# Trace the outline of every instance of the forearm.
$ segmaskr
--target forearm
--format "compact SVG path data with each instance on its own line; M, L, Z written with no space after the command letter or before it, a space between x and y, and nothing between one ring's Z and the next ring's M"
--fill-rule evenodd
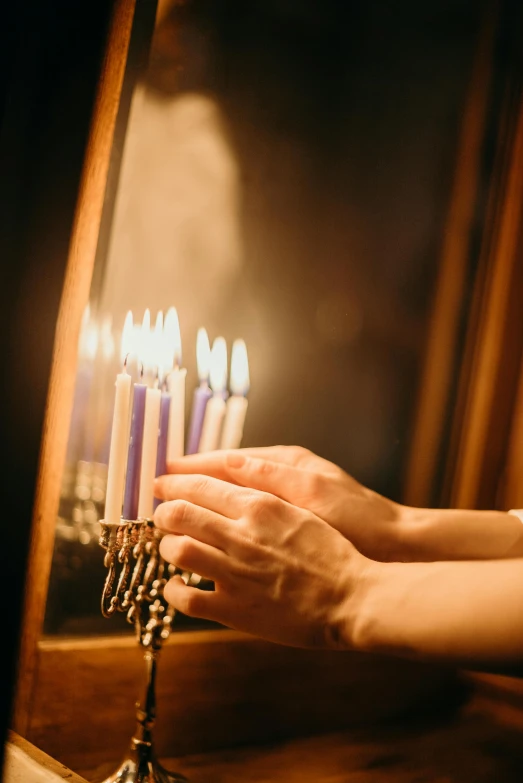
M445 509L422 509L407 507L402 507L401 515L397 529L397 549L390 559L413 562L444 560L475 560L506 559L523 557L523 524L519 518L506 512L494 511L477 511Z
M523 675L523 559L512 560L424 563L368 563L348 613L348 644L359 650L388 653L405 657L442 662L463 667L508 674Z

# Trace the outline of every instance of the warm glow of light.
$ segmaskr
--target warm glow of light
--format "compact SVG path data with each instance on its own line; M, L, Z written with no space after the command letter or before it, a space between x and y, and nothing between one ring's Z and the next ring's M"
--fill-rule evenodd
M196 343L197 365L198 376L200 381L207 383L208 381L210 369L211 351L208 336L206 331L203 327L198 330Z
M181 337L179 321L177 311L175 307L171 307L167 312L164 324L164 331L166 355L169 360L169 367L177 366L180 367L182 359Z
M99 339L98 330L95 324L90 324L84 333L82 341L82 353L83 357L92 360L95 358L97 351Z
M104 360L109 362L113 359L115 352L115 342L112 327L112 320L111 316L106 316L103 321L100 331L100 342L101 352Z
M82 318L79 340L79 359L93 361L96 356L99 340L99 335L97 325L91 317L90 306L89 303L85 309Z
M81 332L83 332L87 326L90 320L90 303L87 303L82 316L81 327Z
M231 361L231 373L230 384L231 392L235 395L246 395L249 389L250 383L248 358L246 345L243 339L238 339L233 342Z
M132 312L128 311L125 320L121 338L120 355L120 359L123 366L128 356L134 352L135 348L135 329L133 325L133 319Z
M210 386L214 393L219 393L225 391L227 387L227 346L224 337L217 337L213 343L210 362Z

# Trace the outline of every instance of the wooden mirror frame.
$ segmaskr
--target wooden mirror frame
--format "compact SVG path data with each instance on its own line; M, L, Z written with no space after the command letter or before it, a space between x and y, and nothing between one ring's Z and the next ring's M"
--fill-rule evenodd
M106 90L97 90L103 57L107 52L107 29L120 30L119 46L125 48L125 36L135 3L95 0L86 7L54 0L44 5L35 0L9 5L3 12L0 85L0 197L2 205L0 227L3 381L1 385L4 448L9 456L2 496L4 517L10 521L6 546L2 547L2 572L9 591L9 607L3 627L8 660L2 684L2 730L12 722L23 722L26 687L19 680L14 719L12 715L15 667L20 672L31 666L34 639L29 628L38 628L39 617L21 613L25 587L26 608L45 601L46 558L35 560L53 510L40 501L57 481L54 471L59 470L64 423L55 429L53 422L64 422L72 386L79 306L71 307L71 286L87 289L89 270L78 258L83 251L87 256L90 234L86 220L81 221L75 208L80 191L85 201L90 184L104 181L103 150L110 147L111 113L118 106L121 57L108 57L102 70L106 77ZM52 370L55 339L72 364L57 386L54 371L54 403L48 405L48 383ZM101 121L93 121L89 142L91 153L86 155L89 123L96 103L96 116L106 115L105 138ZM56 451L42 444L52 430ZM25 577L38 573L41 565L44 579L32 582ZM95 199L90 199L91 217L96 215ZM30 632L20 641L19 631ZM59 307L63 309L58 332ZM97 156L92 152L96 138Z

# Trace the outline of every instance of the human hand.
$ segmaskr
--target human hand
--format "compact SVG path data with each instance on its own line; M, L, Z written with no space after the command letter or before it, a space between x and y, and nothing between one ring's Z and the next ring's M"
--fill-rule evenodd
M293 646L339 648L350 647L362 580L370 561L361 556L347 539L312 512L292 505L270 494L202 475L173 475L157 481L157 494L163 501L155 511L155 524L165 533L159 546L162 558L184 570L197 573L215 583L215 591L203 591L185 584L180 577L173 577L164 588L165 599L184 614L219 622L229 627L248 632L274 642Z
M169 464L169 472L177 474L195 474L206 475L238 485L270 493L298 507L312 512L348 538L360 552L370 558L383 561L403 559L401 540L402 532L403 507L365 487L334 464L301 447L293 446L276 446L271 447L209 452L185 457ZM164 493L172 477L167 476L160 478L157 485Z

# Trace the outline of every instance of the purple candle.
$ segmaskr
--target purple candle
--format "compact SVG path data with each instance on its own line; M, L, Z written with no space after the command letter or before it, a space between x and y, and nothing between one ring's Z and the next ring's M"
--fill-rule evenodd
M160 476L166 474L167 470L167 449L170 411L171 399L171 395L164 391L161 396L158 441L156 468L155 476ZM158 506L161 501L157 497L154 500L154 509Z
M198 453L199 446L207 404L212 395L212 391L206 383L202 383L194 392L191 419L188 436L187 448L186 450L187 454L193 454Z
M78 348L78 366L75 384L74 396L69 429L69 435L67 449L66 464L75 463L80 459L92 461L93 456L89 446L89 436L90 428L88 422L89 418L88 413L89 407L92 402L92 390L94 375L94 366L98 345L98 330L90 315L90 308L88 304L83 316Z
M197 365L200 384L194 392L191 419L188 432L186 454L194 454L198 452L207 403L212 396L212 392L208 384L210 369L210 363L211 351L207 331L203 328L199 328L197 335L196 351L197 357Z
M147 385L135 383L133 393L133 402L130 433L125 490L123 508L123 518L129 520L137 520L142 452L144 420Z

